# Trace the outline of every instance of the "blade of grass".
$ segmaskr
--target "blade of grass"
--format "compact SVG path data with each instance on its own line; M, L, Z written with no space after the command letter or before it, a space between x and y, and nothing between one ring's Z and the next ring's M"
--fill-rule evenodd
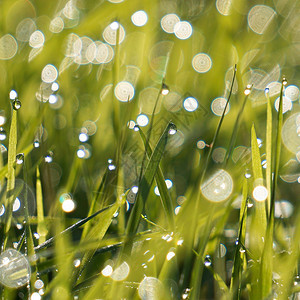
M12 214L12 206L14 201L15 175L16 148L17 146L17 111L13 109L12 112L12 117L9 135L8 161L7 166L7 189L5 205L6 211L5 227L4 234L5 236L3 246L2 248L5 249L6 247L9 235L9 231L11 226Z
M283 82L281 88L279 102L279 107L278 111L276 143L275 148L275 165L273 181L272 183L272 179L271 162L272 156L271 152L272 148L271 142L272 128L272 119L270 103L268 100L267 132L267 136L269 143L267 146L267 183L269 180L268 191L269 192L268 199L270 199L268 203L270 207L268 224L265 245L262 257L261 271L260 275L261 275L260 283L261 281L261 288L262 298L266 298L271 292L272 286L273 262L273 246L274 224L275 202L275 194L277 185L279 169L281 146L282 123L283 121ZM268 169L268 164L270 166Z
M159 165L157 171L155 175L155 180L157 184L159 191L163 207L169 223L170 229L174 228L174 210L171 198L164 179L163 173L160 166ZM151 155L152 155L152 151L151 147L146 138L146 137L141 129L139 129L140 135L143 141L148 158L150 159Z

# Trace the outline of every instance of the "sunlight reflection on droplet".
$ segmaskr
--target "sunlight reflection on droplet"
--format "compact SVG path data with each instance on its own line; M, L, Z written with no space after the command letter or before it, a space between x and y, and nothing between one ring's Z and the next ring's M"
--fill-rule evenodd
M161 26L163 30L167 33L174 33L174 29L176 24L180 22L180 21L179 17L175 14L166 14L161 20Z
M196 71L200 73L205 73L209 71L211 69L212 65L212 61L210 57L205 53L199 53L194 56L192 60L192 65L195 71Z
M293 214L294 208L294 207L289 201L285 200L280 200L282 201L276 201L275 204L275 217L278 218L288 218Z
M111 275L111 278L116 281L121 281L125 280L128 276L130 271L130 268L127 262L123 262L120 266L115 269Z
M9 98L12 100L15 100L18 96L17 92L15 90L11 90L9 94Z
M48 64L43 68L41 76L42 81L46 83L50 83L54 82L57 78L58 76L58 72L55 66L51 64Z
M196 110L198 107L198 103L197 99L196 99L192 97L188 97L183 101L183 105L184 109L188 111L188 112L192 112Z
M74 210L76 206L74 201L72 200L74 199L65 199L62 204L62 207L63 211L68 213L73 211Z
M132 23L136 26L140 27L145 25L147 23L148 19L147 13L145 11L141 10L140 11L136 11L131 17Z
M252 194L254 199L257 201L265 201L267 199L268 195L268 191L266 187L262 186L256 186L254 189Z
M286 96L283 96L282 101L282 112L283 114L291 110L292 110L293 104L291 100L291 99ZM274 105L277 112L279 109L279 105L280 97L278 97L275 101Z
M31 274L30 264L26 258L23 254L13 249L9 249L5 251L0 255L0 280L1 284L10 288L18 288L25 285L29 282Z
M201 191L204 196L210 201L216 202L220 202L226 200L231 194L233 190L233 181L229 173L228 173L224 170L221 169L214 174L201 185Z
M256 33L259 34L263 34L266 30L268 26L269 25L276 14L276 13L271 7L264 5L257 5L253 7L252 7L248 14L248 24L251 29L252 30Z
M180 21L175 24L174 29L175 36L179 39L183 40L187 39L191 36L193 31L192 27L190 23L186 21Z
M257 138L257 143L259 148L261 148L263 144L261 139Z
M136 120L138 125L142 127L147 126L149 122L149 121L148 117L144 114L140 114L137 118L137 120Z
M204 264L206 267L210 267L212 263L211 259L212 258L208 255L207 254L204 260Z
M5 212L5 208L3 204L2 203L0 210L0 217L3 216Z
M6 34L0 38L0 60L8 60L14 57L17 52L18 48L18 46L17 42L13 36L9 34Z
M294 101L298 100L299 96L299 88L297 86L293 85L288 85L290 86L286 87L285 92L285 96L289 98L290 99L292 100L290 101Z
M180 213L181 206L177 206L174 210L175 215L178 215L179 211Z
M19 198L16 198L13 204L13 212L15 212L19 210L21 206L21 202L20 202Z
M228 16L230 13L231 8L232 0L216 0L216 7L219 13L225 16Z
M211 104L211 109L214 114L218 116L222 116L224 110L227 102L227 99L226 99L222 97L218 97L213 100ZM226 108L225 115L229 112L230 109L230 105L229 102Z
M108 44L112 45L116 45L117 43L117 30L119 33L118 32L119 37L118 44L122 43L125 37L125 32L124 27L120 24L118 22L114 21L104 29L103 34L102 34L104 39Z
M135 91L133 86L130 82L124 81L122 81L118 83L115 89L115 95L118 100L122 102L127 102L133 99Z
M43 33L39 30L33 32L30 37L29 41L29 45L33 48L39 48L43 46L45 41L45 37Z
M144 300L151 300L160 299L160 298L163 294L163 285L160 280L154 277L145 277L141 282L138 288L138 293L141 299Z

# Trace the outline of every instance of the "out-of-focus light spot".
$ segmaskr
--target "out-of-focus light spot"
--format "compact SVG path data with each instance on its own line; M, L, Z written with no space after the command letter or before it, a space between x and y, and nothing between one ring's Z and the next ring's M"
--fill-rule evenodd
M260 201L265 201L267 199L268 195L268 191L266 187L262 186L256 186L254 189L252 194L254 199L257 201L262 202Z
M186 98L183 102L183 106L186 111L191 112L195 111L198 107L198 102L195 98L191 97Z
M220 258L224 257L226 255L227 251L227 249L225 245L224 244L220 244L218 249L217 250L217 257Z
M149 121L148 117L144 114L140 114L137 118L137 120L136 120L138 125L143 127L148 125Z
M106 42L111 45L121 44L123 41L125 37L125 31L123 26L117 22L115 22L117 21L113 22L104 29L103 33L103 37ZM118 31L119 39L117 43L117 40L117 33Z
M158 299L163 295L164 287L160 280L154 277L145 277L141 282L139 285L138 290L139 297L144 300L149 299L150 300Z
M160 196L160 193L158 188L157 185L154 189L154 193L158 196Z
M57 101L57 96L53 94L49 96L49 103L51 104L55 104Z
M267 90L268 88L269 97L271 97L275 96L279 94L281 89L281 83L277 81L272 81L274 82L269 83L266 88Z
M180 21L179 17L175 14L166 14L161 20L161 26L163 30L167 33L174 33L175 25L180 22Z
M71 0L67 2L62 11L63 11L64 16L69 19L73 20L78 18L79 16L79 12L76 6L75 7L76 2L72 0Z
M130 120L127 124L128 128L130 129L134 129L135 125L136 125L134 121L132 120Z
M20 202L19 198L16 198L13 204L13 212L15 212L19 210L21 206L21 202Z
M6 139L7 135L5 129L4 130L1 126L0 128L0 141L4 141ZM3 152L2 149L3 151L2 146L4 145L1 145L1 153Z
M84 128L83 130L84 127L87 131L86 133L90 136L94 135L95 134L97 130L97 126L95 122L90 120L87 120L83 122L82 130L80 131L84 132Z
M133 186L131 189L134 194L137 194L138 190L138 187L137 186Z
M81 65L85 65L92 62L94 60L96 53L96 46L91 38L85 36L80 38L81 43L79 44L81 45L80 50L80 54L75 57L75 61L76 63Z
M81 263L80 259L75 259L73 262L74 267L78 268L81 264Z
M282 101L282 110L283 114L291 110L292 110L293 104L291 100L291 99L286 96L283 96ZM279 110L279 106L280 98L279 96L275 101L274 105L277 112Z
M51 20L49 27L49 30L54 33L60 33L64 28L64 22L62 18L58 16Z
M80 145L78 148L77 153L77 157L81 159L86 159L90 158L91 154L90 150L86 147L84 146L86 145Z
M19 23L16 29L16 37L18 41L24 42L28 42L31 35L36 29L36 25L34 21L33 20L29 18L25 18Z
M45 37L43 33L39 30L33 32L30 37L29 41L29 45L33 48L39 48L43 46L45 41Z
M226 99L222 97L217 97L219 98L214 99L211 104L211 109L214 114L218 116L222 116L224 110L227 102L227 99ZM230 108L230 105L229 102L226 108L225 115L229 112Z
M18 46L17 42L13 36L9 34L7 34L0 38L0 60L8 60L14 57L17 52L18 48Z
M287 149L293 153L297 153L299 151L300 147L300 137L299 133L300 121L300 114L299 112L292 115L284 122L282 130L282 139L283 143L287 148Z
M89 137L86 133L82 132L79 134L79 141L83 143L88 141Z
M15 90L11 90L9 94L9 98L12 100L15 100L18 96L17 92Z
M187 39L191 37L193 31L192 27L190 23L186 21L181 21L177 23L176 23L174 27L174 33L177 38L183 40Z
M233 190L233 181L229 173L228 173L224 170L221 169L214 174L207 180L202 184L200 188L202 193L205 197L207 199L210 201L215 202L220 202L226 200L231 194Z
M212 158L215 163L222 163L224 161L226 153L226 149L222 147L218 147L214 149L212 153Z
M111 172L112 171L116 169L116 166L112 164L109 164L108 168Z
M117 99L122 102L127 102L133 99L135 91L133 85L129 82L125 81L122 81L117 84L117 85L114 92Z
M289 98L290 99L292 100L290 101L294 101L298 100L299 96L299 88L297 86L293 85L288 85L290 86L286 87L285 92L285 96Z
M114 52L111 46L107 44L97 41L96 44L97 47L96 52L95 58L97 62L97 63L101 64L102 63L107 63L111 61L114 55Z
M267 167L267 161L265 160L264 159L261 163L262 166L265 170Z
M192 65L195 71L199 73L205 73L209 71L211 69L212 65L212 61L210 57L205 53L199 53L194 56L192 60Z
M276 201L275 204L275 217L278 218L289 218L293 213L294 207L290 202L285 200L280 200L282 201Z
M172 251L170 251L169 253L168 251L166 258L168 261L172 259L174 257L175 257L176 254Z
M54 82L57 78L58 76L58 72L55 66L51 64L48 64L43 68L41 76L42 81L46 83L50 83Z
M34 286L36 289L40 289L44 287L44 282L41 280L39 279L35 281Z
M266 30L268 26L269 25L276 14L276 13L271 7L264 5L257 5L253 7L252 7L248 14L248 24L251 30L258 34L263 34Z
M115 269L111 275L111 278L116 281L121 281L125 280L128 276L130 271L130 268L127 262L123 262L120 266Z
M0 279L0 283L5 286L11 288L15 289L25 285L29 282L31 276L31 272L30 265L26 257L21 253L13 249L8 249L2 253L1 252L0 258L1 274Z
M76 207L75 203L73 199L69 198L70 199L65 199L62 204L62 210L67 213L69 213L73 211L74 211L75 207Z
M228 16L230 13L231 8L232 0L216 0L216 7L219 13L225 16Z
M207 146L206 145L205 141L201 140L200 139L197 143L197 148L202 150L203 149Z
M141 10L136 12L131 16L132 23L136 26L140 27L145 25L147 23L148 19L147 13L145 11Z
M37 292L35 292L31 294L30 300L41 300L41 295Z
M108 277L112 275L113 271L113 270L112 266L108 265L101 271L101 272L104 277Z
M117 4L118 3L120 3L124 1L125 0L108 0L109 2Z
M247 85L244 91L244 95L246 95L246 96L250 95L251 91L252 85Z
M164 100L163 103L166 109L171 112L176 112L183 108L182 96L179 93L175 92L171 92L166 95Z

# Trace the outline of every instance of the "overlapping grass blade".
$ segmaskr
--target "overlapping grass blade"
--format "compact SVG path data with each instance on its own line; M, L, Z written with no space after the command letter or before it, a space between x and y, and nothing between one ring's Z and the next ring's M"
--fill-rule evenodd
M174 211L172 201L164 179L163 173L160 166L159 165L157 171L155 175L155 180L157 184L165 213L167 218L168 218L170 229L174 228ZM148 158L150 159L152 155L152 151L151 147L146 138L142 130L140 128L139 130L140 134L143 141Z
M135 204L131 213L126 229L126 235L130 236L136 233L142 211L145 203L148 197L154 178L159 166L159 164L163 156L168 139L169 131L174 125L173 123L169 123L165 129L158 142L154 150L143 175L140 182Z

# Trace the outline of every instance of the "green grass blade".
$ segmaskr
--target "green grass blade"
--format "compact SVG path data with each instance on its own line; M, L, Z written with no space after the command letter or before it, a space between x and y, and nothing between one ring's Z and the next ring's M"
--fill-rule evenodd
M169 123L164 131L157 144L155 148L149 161L144 174L141 179L138 192L136 199L135 204L131 213L126 229L126 234L130 236L136 233L140 219L141 214L145 203L149 194L150 190L152 184L160 162L164 153L165 149L168 139L169 131L175 124Z
M38 241L39 245L43 244L46 240L46 237L48 233L48 230L45 222L44 215L43 199L42 190L39 168L37 166L36 173L36 192L37 212L37 233L39 234L39 238Z
M269 195L268 195L270 210L269 215L269 219L264 250L262 258L261 271L261 286L262 298L266 297L271 293L272 285L273 261L273 244L274 224L275 194L277 185L279 168L281 147L282 121L283 123L283 84L282 84L280 93L278 114L277 127L276 143L275 148L275 161L274 178L272 183L271 180L272 172L271 168L272 164L270 163L272 158L271 153L268 156L268 152L271 152L272 148L271 141L272 127L272 123L271 108L268 100L267 130L267 137L269 140L269 144L267 144L267 181L269 178L269 184L268 189ZM268 169L268 164L270 166Z
M7 213L5 223L5 229L4 233L5 235L3 248L5 250L8 239L8 234L11 226L12 214L12 206L14 201L15 175L16 148L17 146L17 111L13 109L12 113L12 117L9 136L8 160L7 167L7 191L5 205Z
M171 197L166 185L162 170L161 169L159 165L157 171L155 175L155 180L157 184L165 213L168 219L169 223L171 229L174 228L174 210ZM148 158L150 159L151 155L152 155L152 151L151 147L146 138L146 137L141 129L139 129L140 135L143 141Z

